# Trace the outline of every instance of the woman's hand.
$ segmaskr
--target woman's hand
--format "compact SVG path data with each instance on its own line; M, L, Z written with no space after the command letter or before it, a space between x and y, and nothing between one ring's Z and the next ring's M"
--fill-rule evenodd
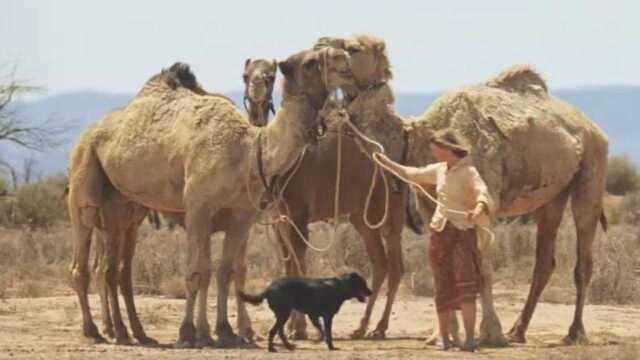
M473 211L472 211L467 214L467 218L472 221L475 221L477 217L481 215L485 210L487 208L485 203L483 202L478 202L476 206Z

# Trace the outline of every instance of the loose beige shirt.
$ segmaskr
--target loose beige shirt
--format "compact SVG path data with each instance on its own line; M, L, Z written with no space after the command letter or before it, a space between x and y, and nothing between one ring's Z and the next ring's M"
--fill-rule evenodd
M473 211L479 201L486 204L488 211L493 212L493 202L486 186L477 169L473 166L472 159L468 156L461 159L449 169L446 162L434 163L422 168L407 168L407 175L410 180L419 184L427 184L436 185L437 199L442 205L438 204L430 225L431 229L438 232L442 231L449 220L456 228L463 230L474 228L476 224L463 214L447 211L447 209L468 212Z

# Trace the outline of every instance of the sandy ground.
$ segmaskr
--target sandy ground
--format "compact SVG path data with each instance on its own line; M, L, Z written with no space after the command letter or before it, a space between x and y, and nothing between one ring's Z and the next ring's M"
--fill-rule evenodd
M426 359L476 358L481 359L584 359L619 358L634 359L640 357L640 309L636 307L608 306L586 306L585 321L592 344L587 346L562 346L562 339L572 319L574 306L540 303L529 330L527 344L497 349L482 348L475 354L462 353L458 351L442 352L436 346L423 347L424 338L433 324L434 314L433 299L405 297L397 301L392 317L387 340L377 341L368 340L350 341L347 335L356 328L365 306L356 302L347 302L334 322L337 352L329 352L324 345L309 341L296 341L298 348L294 353L281 348L278 354L267 354L264 335L257 341L258 349L243 349L227 350L215 349L181 350L172 348L182 315L183 301L153 297L137 297L138 307L148 335L160 341L164 345L155 349L139 346L85 345L79 341L80 315L75 295L32 299L10 299L0 302L0 358L85 359L198 359L225 358L258 359L262 358L295 359ZM497 308L506 328L513 323L523 303L523 295L515 297L498 297ZM273 321L271 311L264 305L250 309L257 334L265 334ZM98 298L91 296L96 324L100 327ZM374 321L378 319L383 306L379 305L374 314ZM235 302L231 301L232 322L235 322ZM212 306L210 313L213 320L215 310Z

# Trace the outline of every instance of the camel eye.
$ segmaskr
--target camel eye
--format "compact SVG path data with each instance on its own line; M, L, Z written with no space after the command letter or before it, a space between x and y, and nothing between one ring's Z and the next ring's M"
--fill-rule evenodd
M265 80L268 82L273 82L275 80L275 76L270 74L269 75L265 75Z
M246 83L248 80L248 74L244 73L242 76L244 82Z

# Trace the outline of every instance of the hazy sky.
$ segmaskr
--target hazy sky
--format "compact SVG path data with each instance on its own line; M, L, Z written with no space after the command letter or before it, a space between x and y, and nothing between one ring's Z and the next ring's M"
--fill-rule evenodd
M567 1L563 0L511 1L391 1L303 0L246 2L237 0L213 1L54 1L2 0L0 7L0 61L21 61L20 74L34 83L46 87L49 94L85 89L122 93L134 93L150 75L178 60L189 62L203 84L210 89L226 91L240 89L243 62L248 57L283 58L297 50L311 46L318 37L325 35L346 35L356 32L371 32L385 38L395 72L394 87L397 91L428 92L480 81L496 74L501 68L516 63L531 63L544 73L552 88L613 84L640 85L640 1Z

